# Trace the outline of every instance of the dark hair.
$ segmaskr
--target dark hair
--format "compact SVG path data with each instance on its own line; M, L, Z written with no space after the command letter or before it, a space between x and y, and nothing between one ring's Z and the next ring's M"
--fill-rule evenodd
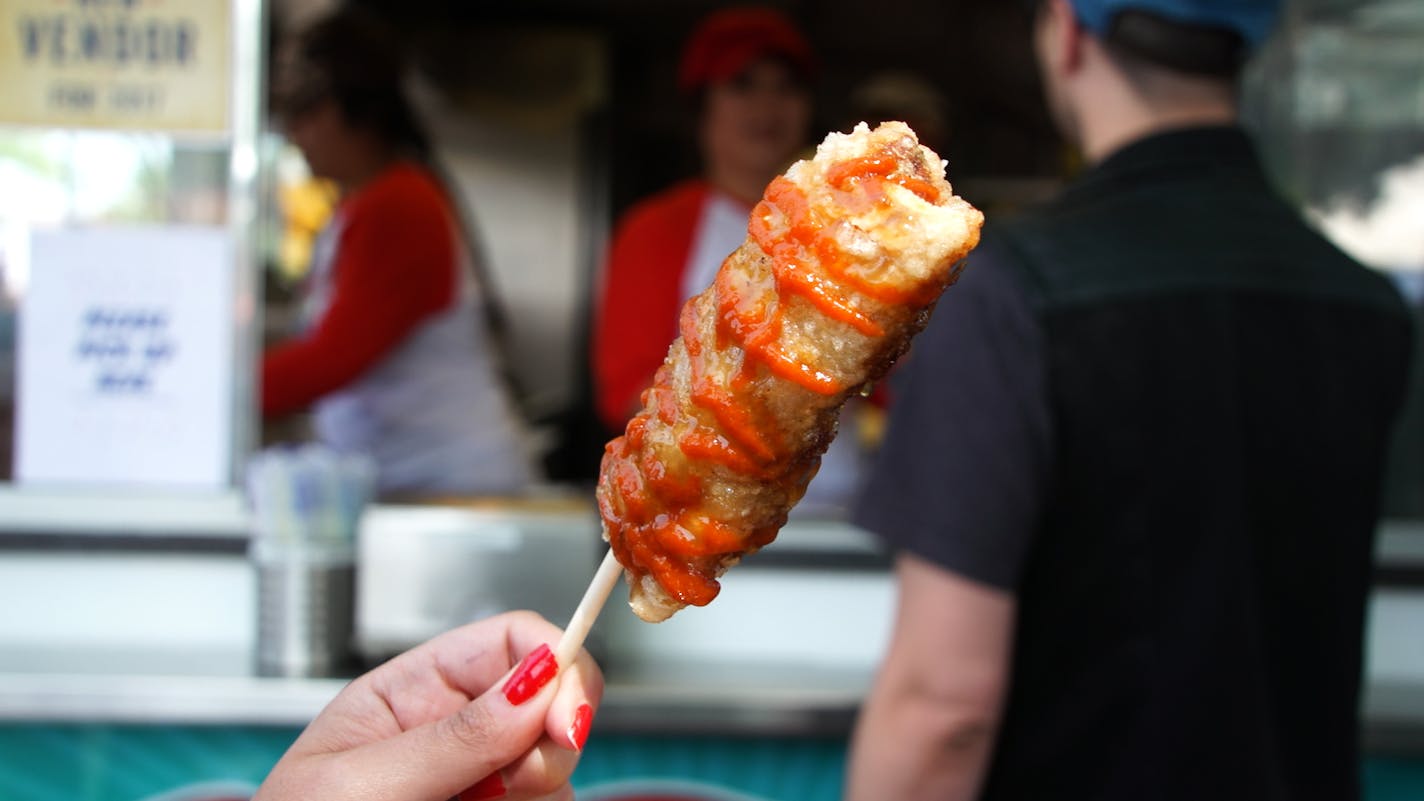
M784 68L797 88L808 95L812 94L813 84L810 74L786 56L775 53L769 53L748 63L747 67L763 61L772 62ZM683 92L681 97L691 119L699 117L706 107L706 100L711 88L711 81ZM736 75L717 83L734 82L747 73L745 69Z
M1240 34L1228 28L1179 22L1148 10L1130 8L1119 11L1113 18L1103 42L1110 55L1131 72L1155 68L1168 70L1189 76L1232 81L1238 78L1250 53L1250 46ZM1021 6L1033 17L1042 11L1045 0L1022 0Z
M1182 23L1145 10L1128 9L1120 12L1113 18L1104 42L1110 52L1121 61L1137 61L1190 76L1234 81L1238 77L1250 51L1247 42L1240 34L1228 28Z
M297 115L320 102L331 99L352 126L373 133L397 149L421 161L428 161L431 153L430 138L405 93L403 85L406 63L400 47L387 33L386 27L368 12L347 6L321 18L297 36L290 59L282 65L288 74L279 74L274 105L278 114Z

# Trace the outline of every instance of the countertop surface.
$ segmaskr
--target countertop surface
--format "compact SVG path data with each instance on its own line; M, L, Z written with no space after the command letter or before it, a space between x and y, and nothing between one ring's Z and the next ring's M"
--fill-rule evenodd
M600 727L609 731L738 733L743 734L836 734L848 732L871 676L864 672L780 666L650 666L644 670L630 670L607 664L607 687L599 715ZM308 723L347 683L347 679L284 679L234 675L137 674L90 672L0 672L0 722L94 722L124 724L254 725L299 727ZM1367 744L1389 750L1424 753L1424 684L1387 680L1373 682L1367 689L1364 703Z
M0 722L102 722L122 724L175 724L303 726L346 686L348 679L262 678L242 675L134 674L91 672L0 672ZM684 731L830 734L848 730L870 676L838 670L797 669L793 675L778 667L701 668L662 666L656 672L609 669L599 719L602 729L633 731Z
M115 553L103 559L70 550L10 550L0 562L0 683L0 721L9 723L75 721L123 724L304 725L346 685L344 679L277 679L252 676L252 575L241 554ZM616 598L604 612L591 643L605 670L607 690L598 720L607 730L833 734L847 732L874 672L894 603L893 583L883 565L863 559L863 542L843 532L791 528L780 553L798 555L787 563L748 564L727 575L723 595L706 610L691 610L655 627L639 623ZM1424 615L1424 585L1413 581L1424 562L1424 527L1387 527L1381 553L1383 565L1396 571L1393 578L1382 577L1373 601L1364 698L1367 743L1424 754L1424 639L1418 635ZM841 558L806 560L816 545Z

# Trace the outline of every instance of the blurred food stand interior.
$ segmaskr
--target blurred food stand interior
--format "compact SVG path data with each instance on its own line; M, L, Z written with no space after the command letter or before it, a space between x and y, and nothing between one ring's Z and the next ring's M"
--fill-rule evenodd
M291 432L263 430L253 404L253 363L262 343L291 329L294 294L330 200L266 120L264 99L273 41L329 5L319 0L166 1L55 2L0 0L5 35L0 60L42 87L35 106L0 101L0 497L0 786L5 798L137 799L196 782L240 793L261 778L298 730L341 686L341 678L259 677L254 673L258 607L242 478L250 454ZM368 509L359 527L353 653L371 663L457 623L508 608L531 607L562 623L602 554L589 487L608 434L590 412L586 354L590 308L611 220L632 201L695 170L689 117L673 86L680 39L712 2L542 0L494 5L446 0L366 0L410 46L417 69L411 85L474 228L506 311L525 412L537 422L548 482L517 498L464 498L418 504L383 501ZM611 603L590 643L608 671L609 690L576 785L652 776L709 782L772 799L838 798L846 732L884 641L894 599L884 554L834 513L795 518L776 544L730 577L717 604L651 628ZM1394 277L1417 308L1424 300L1424 7L1415 0L1294 0L1283 27L1250 69L1243 105L1281 186L1343 248ZM1042 109L1021 3L903 0L874 3L781 2L805 26L823 58L814 130L845 127L854 87L875 72L915 72L943 92L951 177L962 194L990 213L1044 198L1073 167ZM1401 427L1381 541L1364 702L1370 799L1424 797L1424 394L1417 394ZM130 17L152 27L147 54L121 53L123 33L102 26ZM82 25L108 32L85 50ZM141 57L146 78L125 82Z

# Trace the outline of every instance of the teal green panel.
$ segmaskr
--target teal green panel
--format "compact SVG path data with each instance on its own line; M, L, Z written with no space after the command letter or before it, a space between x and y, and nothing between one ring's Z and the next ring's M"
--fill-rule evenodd
M1364 772L1365 801L1424 801L1424 759L1412 759L1375 757L1367 760Z
M139 801L195 783L214 783L223 787L250 788L258 784L299 732L292 728L192 726L118 726L95 724L0 724L0 797L7 801ZM595 730L574 778L575 787L590 793L601 786L656 780L717 786L759 801L839 801L845 767L845 741L839 738L680 736L604 734ZM1424 801L1424 759L1371 758L1364 769L1365 801Z
M633 781L663 780L709 784L768 801L837 801L841 797L845 764L845 740L838 738L604 735L594 731L572 780L580 791Z
M16 724L0 726L0 783L5 801L139 801L195 783L215 783L226 788L255 787L298 734L290 728L177 726L117 726L98 724Z

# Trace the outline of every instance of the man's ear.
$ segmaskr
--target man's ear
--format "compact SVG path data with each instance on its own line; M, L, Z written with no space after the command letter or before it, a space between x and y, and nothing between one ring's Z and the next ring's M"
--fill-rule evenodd
M1047 17L1040 22L1043 28L1040 35L1047 37L1045 53L1050 60L1051 68L1063 74L1072 74L1081 68L1083 60L1083 46L1086 33L1068 0L1045 0L1041 13Z

